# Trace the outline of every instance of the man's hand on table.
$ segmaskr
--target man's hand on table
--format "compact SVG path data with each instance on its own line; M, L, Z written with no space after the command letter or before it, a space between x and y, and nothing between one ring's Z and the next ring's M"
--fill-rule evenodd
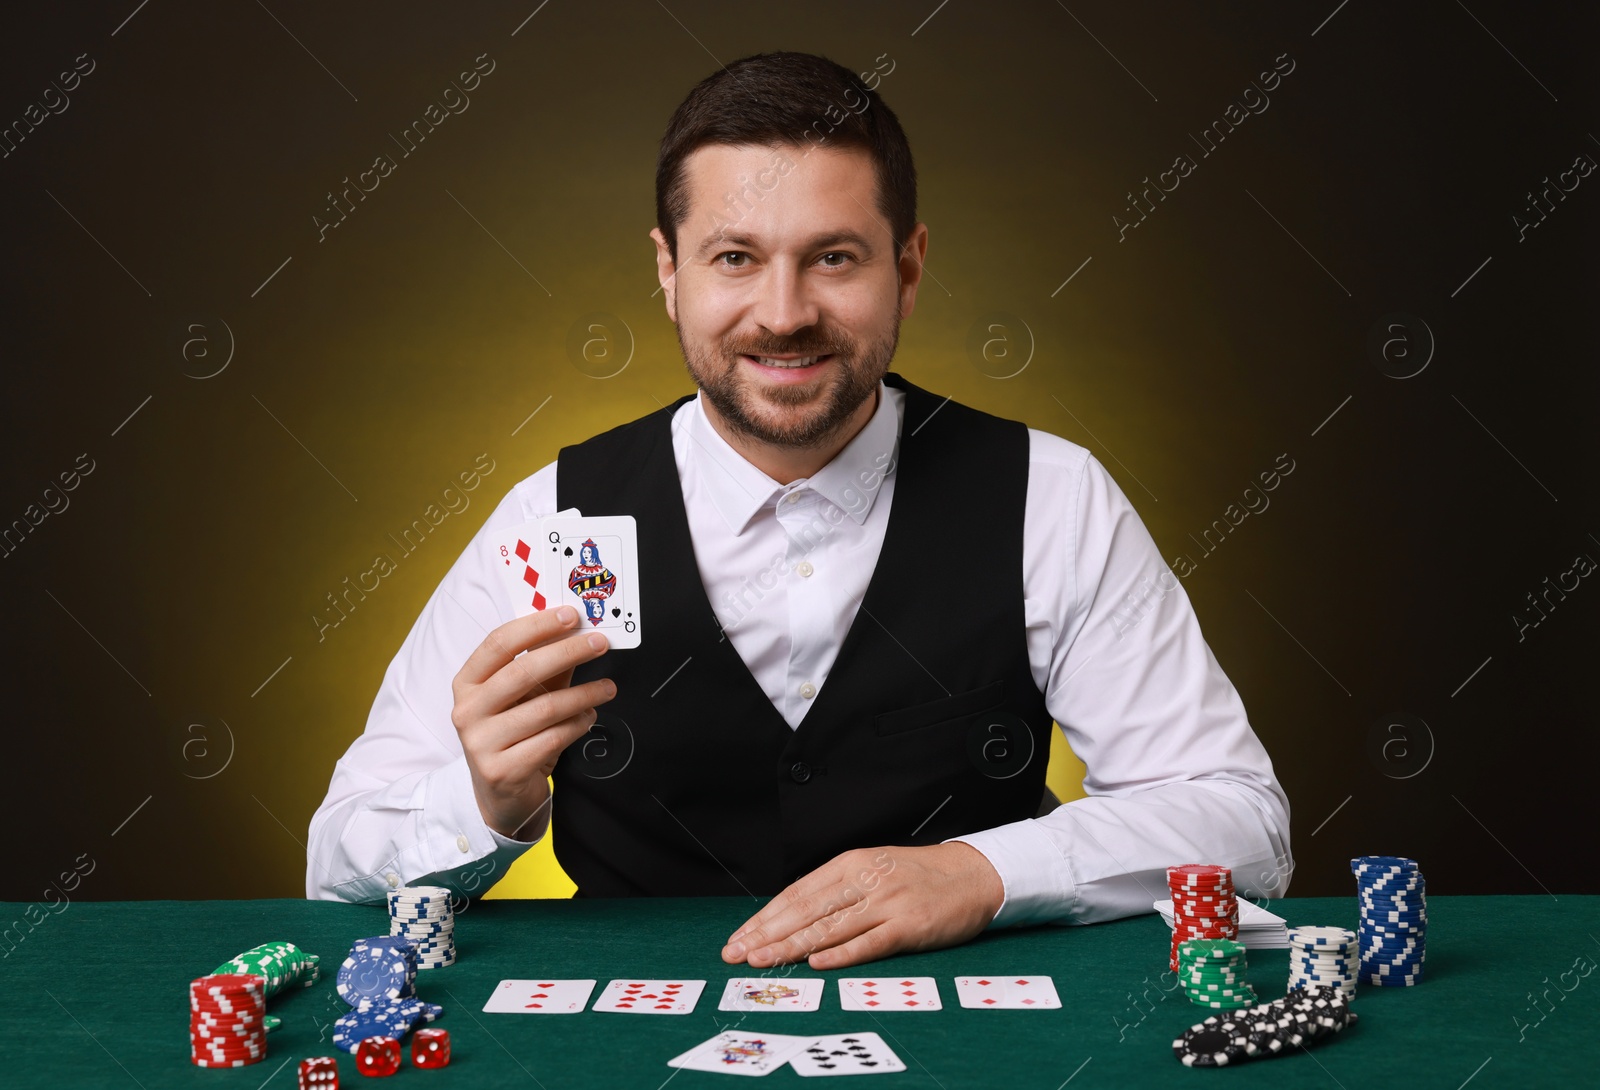
M997 873L982 853L962 842L927 846L862 849L846 852L792 884L734 932L722 953L723 961L760 968L804 960L816 970L843 968L906 952L957 945L983 932L1003 904L1004 888Z
M604 635L572 631L578 612L569 605L509 621L489 634L454 677L452 721L460 737L479 809L487 826L511 840L550 799L547 779L565 748L585 735L597 718L594 707L615 697L615 682L601 678L573 688L571 684L574 667L603 655L608 645Z

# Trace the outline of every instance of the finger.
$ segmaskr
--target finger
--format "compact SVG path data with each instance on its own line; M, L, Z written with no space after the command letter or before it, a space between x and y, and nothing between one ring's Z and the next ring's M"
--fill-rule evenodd
M563 688L556 680L564 675L569 683L576 666L602 656L610 646L603 635L589 632L567 632L532 649L510 661L479 687L475 701L489 713L502 711L534 695L549 693ZM590 640L598 640L600 644L597 648Z
M859 890L845 883L836 880L812 890L812 885L797 886L787 905L782 906L769 918L760 922L729 943L727 953L745 959L764 949L785 941L838 911L851 908L864 900Z
M792 934L776 938L766 946L751 949L747 963L756 968L806 961L809 957L858 937L885 922L881 914L869 911L867 902L858 902L854 905L842 906L799 928Z
M568 605L554 610L542 611L511 621L492 630L469 657L458 675L461 681L471 684L481 684L493 676L523 650L572 628L577 619L576 610Z
M906 943L896 935L891 923L886 921L838 945L817 951L808 960L809 967L816 970L839 969L883 959L901 951L906 947Z
M524 779L534 776L546 776L562 751L586 735L594 722L593 713L584 708L573 715L546 727L506 749L502 755L517 776Z
M616 694L615 682L602 678L571 688L556 689L530 698L486 720L477 743L490 752L509 751L523 742L533 740L553 728L582 717L585 732L595 720L592 709L613 699Z
M803 876L782 891L731 935L725 948L725 958L729 956L741 961L745 952L767 943L777 931L787 927L784 935L815 920L821 913L816 911L818 897L838 883L835 860Z

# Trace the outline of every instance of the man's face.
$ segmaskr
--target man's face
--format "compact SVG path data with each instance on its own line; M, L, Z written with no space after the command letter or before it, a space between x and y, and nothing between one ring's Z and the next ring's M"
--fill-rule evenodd
M678 232L678 259L674 270L658 230L659 265L668 276L667 299L690 374L713 407L733 429L755 440L783 447L822 447L875 391L894 355L902 311L909 315L917 277L904 289L891 233L877 208L876 178L870 156L864 150L783 146L709 145L696 150L684 163L691 210ZM790 368L772 365L818 356L809 366Z

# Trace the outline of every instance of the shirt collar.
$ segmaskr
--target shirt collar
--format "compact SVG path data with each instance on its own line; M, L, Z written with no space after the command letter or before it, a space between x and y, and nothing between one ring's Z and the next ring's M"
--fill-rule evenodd
M705 416L701 392L691 406L689 457L705 470L700 477L730 530L738 537L759 511L774 505L781 494L807 486L840 508L859 525L864 523L874 504L883 478L895 470L903 398L880 381L877 408L866 424L829 463L813 475L787 486L779 484L728 444Z

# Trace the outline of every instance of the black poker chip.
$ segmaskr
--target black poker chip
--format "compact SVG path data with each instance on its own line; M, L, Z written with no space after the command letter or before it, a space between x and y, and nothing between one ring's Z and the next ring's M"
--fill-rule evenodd
M1186 1030L1181 1037L1173 1042L1174 1052L1185 1066L1198 1067L1219 1067L1249 1059L1247 1027L1238 1022L1208 1019Z
M1357 1015L1350 1010L1348 997L1337 987L1296 988L1280 1000L1214 1015L1193 1026L1172 1043L1175 1055L1184 1065L1194 1067L1220 1067L1256 1059L1288 1054L1323 1040L1356 1023Z

